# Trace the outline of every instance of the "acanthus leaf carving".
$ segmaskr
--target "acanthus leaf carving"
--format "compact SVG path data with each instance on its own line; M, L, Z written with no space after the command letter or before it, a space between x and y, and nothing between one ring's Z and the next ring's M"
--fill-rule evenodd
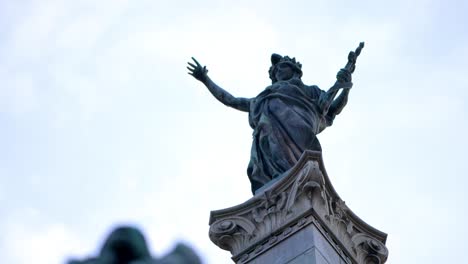
M258 223L263 222L266 216L272 214L282 211L285 205L286 201L286 193L282 192L278 194L274 194L270 191L263 193L261 197L261 201L260 205L252 209L252 215L254 220Z
M293 208L296 201L301 195L305 195L311 202L314 196L314 191L319 190L323 193L323 189L324 181L323 176L320 172L318 162L314 161L308 161L299 175L296 176L296 179L293 183L292 187L290 188L288 198L286 204L286 209L288 213L291 213ZM323 201L327 200L322 195Z

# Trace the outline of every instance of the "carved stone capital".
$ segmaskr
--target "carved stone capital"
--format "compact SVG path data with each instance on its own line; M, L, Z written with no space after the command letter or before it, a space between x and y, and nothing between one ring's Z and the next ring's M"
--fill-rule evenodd
M326 173L320 152L306 151L295 166L280 179L260 193L243 203L233 207L211 212L209 237L212 241L222 249L230 251L236 263L246 263L307 226L314 225L328 242L346 263L385 263L389 252L385 246L386 234L368 225L353 213L335 191Z

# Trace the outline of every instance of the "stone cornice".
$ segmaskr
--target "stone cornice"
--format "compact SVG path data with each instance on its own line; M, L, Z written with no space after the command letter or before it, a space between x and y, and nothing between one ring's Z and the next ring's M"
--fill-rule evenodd
M326 172L320 152L305 151L295 166L288 171L282 178L244 203L225 209L212 211L210 217L210 239L221 248L230 251L233 256L233 260L238 263L245 263L309 224L314 224L347 263L384 263L389 255L385 244L387 235L367 224L353 213L339 196L333 187Z

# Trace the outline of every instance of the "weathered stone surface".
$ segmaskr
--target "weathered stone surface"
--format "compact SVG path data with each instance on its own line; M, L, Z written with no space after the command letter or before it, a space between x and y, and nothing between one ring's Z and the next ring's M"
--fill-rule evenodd
M324 243L326 239L314 224L305 225L305 226L289 237L281 241L269 250L264 251L263 253L254 258L248 263L253 264L276 263L322 263L346 263L345 258L347 256L340 256L338 253L328 242Z
M233 207L211 212L209 238L221 248L230 251L235 263L279 263L385 263L388 253L386 246L386 234L368 225L353 213L340 198L331 184L325 170L320 152L306 151L295 166L283 175L281 179L257 194L246 202Z

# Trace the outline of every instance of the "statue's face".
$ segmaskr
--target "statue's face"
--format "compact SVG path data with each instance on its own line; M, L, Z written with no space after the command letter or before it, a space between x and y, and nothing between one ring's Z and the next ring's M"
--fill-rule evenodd
M275 76L277 81L283 81L291 79L294 75L294 71L291 65L288 63L287 63L282 62L277 65L276 66L276 72Z

